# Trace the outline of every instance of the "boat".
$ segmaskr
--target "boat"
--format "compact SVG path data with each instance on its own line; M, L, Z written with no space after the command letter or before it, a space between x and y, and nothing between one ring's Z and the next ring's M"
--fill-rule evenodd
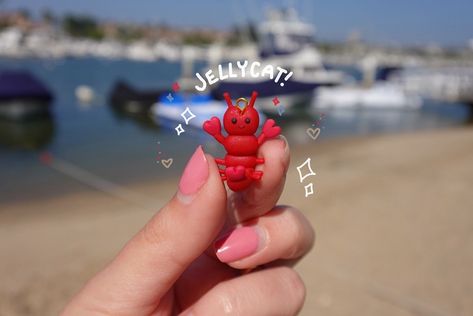
M118 80L112 88L109 94L109 104L124 112L135 114L139 114L139 113L147 115L152 105L156 103L159 98L169 92L169 89L140 90L132 86L128 83L122 80Z
M269 78L255 78L249 77L229 78L220 82L211 91L212 96L218 99L222 98L223 92L228 92L232 95L248 97L254 89L258 92L260 97L259 102L265 106L264 110L274 113L278 109L272 105L271 99L276 96L287 109L301 105L309 105L312 98L314 89L325 86L336 86L346 81L347 75L340 71L327 70L323 64L321 54L313 45L313 37L315 32L313 26L300 20L295 10L288 9L286 10L275 10L269 11L268 19L260 24L258 28L258 47L262 70L267 65L278 66L293 72L289 80L284 83L284 87Z
M456 66L438 66L429 68L421 67L415 67L401 71L393 80L401 85L410 92L419 94L428 99L442 102L453 103L462 103L473 106L473 67L463 66L464 67Z
M204 122L214 116L219 117L221 120L227 108L226 102L216 100L209 94L194 94L174 93L172 99L169 98L163 95L156 104L153 105L151 109L151 113L157 124L161 126L166 126L174 129L180 123L185 129L187 125L193 128L201 129ZM265 119L265 115L258 110L260 117L260 125ZM186 122L184 116L191 117L189 116L195 115L195 117ZM188 107L190 113L183 114Z
M400 64L381 62L377 56L371 56L369 55L360 61L359 66L362 71L362 75L361 82L352 82L341 86L318 89L315 93L314 105L318 108L354 108L405 109L417 109L422 106L423 100L419 94L411 93L400 84L391 80L391 78L396 76L403 68Z
M51 102L53 99L53 94L43 83L32 74L26 71L2 71L0 74L0 118L12 120L21 120L33 117L48 115Z
M34 119L22 120L0 120L0 149L3 147L15 149L30 150L44 149L46 147L52 142L55 136L57 128L52 114L46 114L39 117L35 117Z
M398 108L413 109L421 108L423 102L421 97L415 94L411 94L407 92L399 85L388 82L378 82L369 87L353 85L328 88L321 88L316 91L314 103L317 108L365 108L394 109Z

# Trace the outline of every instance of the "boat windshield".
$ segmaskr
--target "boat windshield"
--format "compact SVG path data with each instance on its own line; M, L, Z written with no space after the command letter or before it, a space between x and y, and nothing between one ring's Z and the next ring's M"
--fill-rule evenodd
M298 51L307 45L313 43L313 38L314 30L313 26L300 20L294 11L277 11L276 14L273 10L268 19L259 25L259 37L260 55L263 57L274 55L281 55L290 54Z

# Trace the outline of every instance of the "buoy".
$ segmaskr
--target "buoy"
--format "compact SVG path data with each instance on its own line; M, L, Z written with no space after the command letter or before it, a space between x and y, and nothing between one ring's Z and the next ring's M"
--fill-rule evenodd
M92 88L86 85L79 85L75 90L75 95L79 102L83 104L89 104L94 100L95 96L95 94Z

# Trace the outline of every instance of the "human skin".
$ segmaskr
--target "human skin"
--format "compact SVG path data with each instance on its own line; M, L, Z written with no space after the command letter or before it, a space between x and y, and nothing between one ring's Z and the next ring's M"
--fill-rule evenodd
M258 155L265 158L265 163L259 167L264 171L264 177L242 192L227 192L220 178L217 166L211 156L205 155L199 146L186 166L175 195L124 247L106 267L86 283L82 290L70 301L61 315L268 315L295 315L302 307L305 295L305 288L302 280L291 266L312 248L314 241L314 233L310 224L301 212L291 207L276 205L284 186L285 177L289 164L289 149L286 140L282 137L265 142L259 149Z

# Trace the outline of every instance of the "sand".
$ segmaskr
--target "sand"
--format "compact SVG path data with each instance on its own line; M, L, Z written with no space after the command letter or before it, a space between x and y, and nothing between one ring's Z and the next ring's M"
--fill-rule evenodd
M473 195L470 191L473 184L473 128L456 128L447 130L324 141L317 140L316 146L292 148L292 161L282 202L301 208L314 225L317 233L316 247L296 267L307 284L307 300L301 315L473 315ZM157 202L156 206L142 207L91 189L46 200L0 205L0 315L55 315L83 283L112 258L124 243L146 222L165 200L173 194L177 179L165 183L147 183L127 188ZM305 198L303 185L299 184L296 167L308 157L312 157L312 165L317 174L313 179L316 193L314 197Z

